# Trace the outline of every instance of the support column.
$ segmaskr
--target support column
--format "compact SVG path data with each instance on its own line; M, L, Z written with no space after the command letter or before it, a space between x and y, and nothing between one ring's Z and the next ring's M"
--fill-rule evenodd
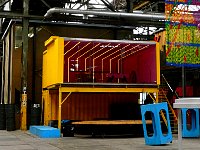
M126 0L127 6L127 13L133 13L133 4L134 0Z
M157 90L156 95L156 102L159 103L159 95Z
M22 54L22 94L21 111L21 130L27 130L27 66L28 42L28 35L29 21L27 17L24 17L23 20L23 25L22 40L23 46L22 44L23 49ZM29 12L29 0L23 0L23 8L24 8L23 12L24 16L28 16Z
M183 64L182 69L182 97L185 97L186 96L186 92L185 81L186 77L185 72L185 68Z
M58 127L61 131L61 117L62 119L61 115L61 111L62 99L62 92L59 87L59 102L58 106L59 104L58 111Z
M178 110L178 150L182 150L182 112L180 107Z

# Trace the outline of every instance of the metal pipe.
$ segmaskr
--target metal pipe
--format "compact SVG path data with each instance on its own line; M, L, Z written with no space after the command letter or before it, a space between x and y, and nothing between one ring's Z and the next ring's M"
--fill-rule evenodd
M162 76L165 82L173 94L174 92L176 96L176 98L180 98L179 97L176 91L172 89L172 88L167 80L164 75L163 73Z
M27 130L27 81L28 63L27 59L28 53L28 42L29 24L29 19L25 17L23 19L23 26L22 39L23 43L22 58L22 90L20 90L24 93L22 93L21 108L21 130ZM29 13L29 0L23 0L23 6L24 8L23 13L24 15L28 15Z
M91 83L85 83L87 82L82 83L78 82L79 83L74 83L70 82L72 83L61 83L63 84L58 83L57 85L61 87L74 87L75 85L79 86L92 87L99 86L107 88L107 86L112 86L110 87L119 86L126 86L126 87L130 86L145 87L151 86L152 87L156 87L157 89L158 85L156 84L151 84L153 83L145 84L141 84L140 82L140 84L124 83L118 83L120 84L116 83L93 83L89 82Z
M1 103L0 104L4 104L4 91L5 77L5 66L4 68L5 64L5 41L1 41L3 42L3 54L1 62L2 64L1 63L2 67L1 65L2 69L1 67L2 71L1 74L2 72L1 76L2 78L1 87Z
M142 13L128 13L114 12L98 11L82 10L69 9L61 8L52 8L47 11L47 12L44 16L45 18L49 17L54 13L61 13L78 14L91 15L112 17L121 18L139 19L148 20L165 20L165 15L161 13L150 13L152 14L144 13L146 14Z

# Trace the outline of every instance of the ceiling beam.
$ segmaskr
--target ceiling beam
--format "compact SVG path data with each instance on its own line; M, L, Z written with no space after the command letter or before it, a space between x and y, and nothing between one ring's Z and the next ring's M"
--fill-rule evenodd
M113 5L106 0L100 0L105 4L103 5L107 6L107 8L114 12L116 12L116 11Z
M83 2L77 9L79 9L85 5L89 3L90 0L87 0Z
M134 0L126 0L127 6L127 11L128 13L132 13L133 11L133 4Z
M11 0L0 0L0 8L4 6L4 5L10 1Z
M21 13L17 13L9 11L0 11L0 18L5 18L16 19L25 17L31 19L40 19L38 20L43 19L45 18L43 16L29 15L25 15Z
M45 0L40 0L43 4L49 8L51 8L51 7L48 3L47 4Z
M152 5L146 9L145 8L144 12L148 12L152 10L153 8L157 6L158 8L158 4L162 3L166 3L163 1L158 1L156 2Z
M145 1L143 2L134 8L133 9L133 10L137 10L146 5L151 2L149 1Z

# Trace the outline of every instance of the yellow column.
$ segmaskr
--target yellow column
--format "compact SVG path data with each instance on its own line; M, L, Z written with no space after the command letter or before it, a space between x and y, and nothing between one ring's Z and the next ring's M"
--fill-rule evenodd
M58 115L58 127L61 131L61 112L62 98L62 93L59 87L59 102Z
M157 85L160 85L160 47L158 42L156 42L156 64L157 78ZM158 90L156 93L156 101L158 104L159 100L158 95Z
M27 94L25 93L22 94L21 110L21 130L22 130L26 131L27 129Z
M157 83L159 86L160 82L160 53L159 44L160 43L156 42L156 63L157 77Z
M51 97L49 93L49 90L44 90L42 94L42 98L44 102L44 108L43 106L44 112L44 125L48 125L48 124L51 119L51 98L50 100Z
M159 103L158 90L156 93L156 103Z

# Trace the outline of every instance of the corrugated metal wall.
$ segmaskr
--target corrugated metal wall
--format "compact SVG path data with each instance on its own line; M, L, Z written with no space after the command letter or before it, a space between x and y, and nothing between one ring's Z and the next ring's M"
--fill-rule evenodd
M137 106L138 104L138 93L72 93L65 103L63 103L62 108L62 119L75 120L84 120L105 119L123 119L123 115L124 115L124 119L131 118L133 118L133 116L126 116L126 113L122 111L134 111L134 105ZM116 117L119 113L120 118ZM127 115L129 114L130 115L134 113L127 113ZM64 95L63 98L65 97Z

